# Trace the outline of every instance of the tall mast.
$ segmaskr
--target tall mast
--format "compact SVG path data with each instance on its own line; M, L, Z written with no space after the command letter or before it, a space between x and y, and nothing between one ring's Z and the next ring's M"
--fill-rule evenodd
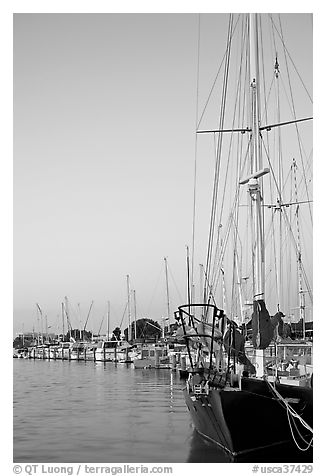
M38 345L40 345L40 330L39 315L38 306L36 303L36 307L37 321L37 336L38 334L37 341Z
M134 309L134 339L138 338L137 337L136 323L137 319L136 302L136 292L137 291L133 290Z
M92 301L90 306L89 309L86 320L84 325L83 332L83 337L85 334L86 329L90 314L94 301Z
M108 301L108 305L107 320L107 340L109 340L110 336L110 301Z
M167 303L167 309L168 325L169 326L168 328L170 332L170 304L169 291L168 274L167 263L167 259L168 258L164 257L165 267L166 289Z
M72 329L71 324L69 318L68 303L68 299L66 295L64 299L65 301L65 312L67 320L68 334L69 342L71 339L72 333Z
M45 329L46 335L46 340L48 343L49 339L48 326L47 315L45 315L45 319L46 331Z
M239 297L240 317L239 322L240 324L244 323L244 313L243 298L242 285L240 272L239 267L239 259L238 254L236 254L235 259L236 272L238 289Z
M65 321L64 316L64 304L62 301L61 305L62 319L62 330L63 336L62 341L66 340L65 339L65 332L64 319Z
M80 303L78 303L77 306L78 306L78 310L79 324L79 337L80 341L82 339L81 326L81 312Z
M203 303L205 302L204 299L205 292L204 287L204 268L203 264L199 264L200 270L200 299ZM204 305L202 308L202 316L204 316Z
M260 177L268 171L262 171L262 160L260 134L259 128L260 124L259 71L258 32L258 15L251 13L249 19L250 47L250 94L251 116L251 128L252 132L251 141L251 177L248 183L248 187L253 206L253 228L254 232L253 237L254 277L254 301L264 300L265 290L264 251L263 210L263 200L261 190L261 182Z
M38 303L36 303L37 308L39 312L41 323L41 335L42 345L44 344L44 340L43 327L43 316L42 311Z
M129 275L127 275L127 297L128 315L128 340L130 340L131 336L131 317L130 300L130 290Z
M297 204L296 213L295 211L297 230L297 252L298 274L299 298L300 320L302 320L303 330L303 337L305 340L305 297L303 289L303 275L302 262L301 241L300 237L299 216L298 191L296 173L297 165L295 159L293 159L294 186L295 198Z

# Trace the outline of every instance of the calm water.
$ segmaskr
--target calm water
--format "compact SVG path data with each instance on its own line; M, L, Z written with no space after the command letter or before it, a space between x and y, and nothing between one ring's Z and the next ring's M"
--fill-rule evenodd
M14 367L14 462L23 462L84 463L88 462L109 463L132 462L136 463L165 462L177 463L190 462L227 462L227 458L214 446L207 443L194 432L188 412L183 399L182 390L184 383L177 375L169 370L135 370L132 366L116 365L111 363L54 361L15 359L13 363Z

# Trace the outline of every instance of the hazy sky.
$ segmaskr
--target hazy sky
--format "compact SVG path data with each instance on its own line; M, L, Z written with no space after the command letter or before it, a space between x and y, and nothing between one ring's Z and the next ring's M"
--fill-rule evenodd
M110 301L112 326L120 325L127 298L126 275L130 275L130 287L136 290L137 315L159 319L166 314L164 259L165 255L174 278L170 280L171 310L185 297L186 275L185 245L191 245L193 175L195 139L198 14L46 14L15 14L14 19L14 331L30 330L36 322L35 302L39 303L53 328L62 320L58 317L62 300L67 295L73 311L72 326L78 325L77 306L79 302L83 323L92 299L94 304L89 327L96 331ZM218 46L225 36L226 16L211 14L202 17L202 43L204 52L201 73L206 79L202 83L203 98L214 76L221 53L217 54ZM311 56L311 16L299 16L290 28L297 28L296 40L302 51L302 62Z

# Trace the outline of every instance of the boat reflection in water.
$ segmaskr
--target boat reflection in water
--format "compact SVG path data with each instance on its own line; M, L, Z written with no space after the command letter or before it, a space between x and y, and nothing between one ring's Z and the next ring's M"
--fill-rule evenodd
M228 463L231 461L226 454L219 448L215 445L201 437L195 429L191 437L190 446L190 451L187 459L187 463Z
M216 445L205 439L194 429L191 437L189 454L187 459L187 463L266 463L266 461L273 463L293 463L294 461L297 463L305 462L306 457L300 450L296 451L291 447L285 445L274 448L265 449L260 452L243 456L239 456L235 458L231 458Z

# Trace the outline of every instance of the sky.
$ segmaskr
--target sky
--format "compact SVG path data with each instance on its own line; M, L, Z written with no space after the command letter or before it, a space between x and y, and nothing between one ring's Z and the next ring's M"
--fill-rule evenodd
M172 311L186 299L186 246L191 245L197 78L198 14L104 14L16 13L14 17L14 83L14 197L13 208L14 230L14 332L28 331L37 326L36 303L40 305L53 330L59 325L61 303L66 295L71 307L73 328L85 321L90 304L94 300L89 327L96 332L110 302L112 328L121 323L127 299L126 275L130 275L130 288L136 291L137 316L158 320L167 315L164 257L168 260L170 298ZM217 48L225 38L227 15L209 14L201 17L201 87L198 100L202 106L220 59ZM290 33L301 51L301 66L311 65L312 17L299 15L289 24Z

